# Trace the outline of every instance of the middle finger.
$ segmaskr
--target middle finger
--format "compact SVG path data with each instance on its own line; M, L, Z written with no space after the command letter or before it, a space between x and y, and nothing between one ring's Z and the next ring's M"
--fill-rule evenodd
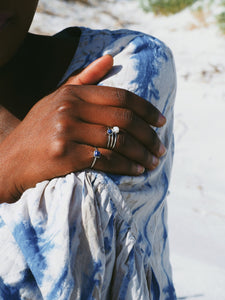
M137 140L141 143L153 154L158 157L161 157L166 151L165 147L164 147L155 131L150 127L148 123L143 120L133 112L127 109L123 108L113 107L101 105L97 105L83 102L81 106L77 112L81 120L89 123L103 125L111 127L116 126L120 127L130 134L133 138Z
M120 130L120 132L114 138L115 143L115 147L110 148L109 143L110 139L112 142L111 138L107 132L109 128L101 125L91 124L85 123L81 121L75 124L76 126L76 130L70 130L70 140L74 141L77 143L88 145L100 148L111 149L121 154L130 160L134 161L148 169L152 170L158 165L159 159L154 155L141 143L136 139L131 136L128 132Z

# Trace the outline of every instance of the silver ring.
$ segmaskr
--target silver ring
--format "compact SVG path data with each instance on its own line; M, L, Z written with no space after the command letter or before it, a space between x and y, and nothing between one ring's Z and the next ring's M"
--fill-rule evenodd
M111 139L113 132L111 128L108 128L107 131L108 137L107 148L111 149L110 148L111 142Z
M117 140L117 134L118 134L120 130L118 126L114 126L113 128L108 128L107 131L108 136L107 147L108 149L113 150L115 147Z
M100 151L96 148L95 149L93 152L93 156L94 158L92 163L90 167L91 168L93 168L96 162L96 160L100 158L101 156L101 155Z

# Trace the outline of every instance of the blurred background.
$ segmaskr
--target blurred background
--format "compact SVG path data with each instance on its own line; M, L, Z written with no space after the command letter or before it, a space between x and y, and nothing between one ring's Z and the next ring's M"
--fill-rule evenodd
M69 26L82 26L101 29L103 28L114 29L124 28L138 30L157 37L165 42L173 51L177 69L178 88L176 101L174 129L176 148L172 178L168 200L169 210L169 226L171 257L175 286L177 291L178 299L198 300L225 300L225 157L224 153L225 143L225 0L219 0L112 0L70 0L40 0L38 10L31 28L32 32L43 34L53 34Z

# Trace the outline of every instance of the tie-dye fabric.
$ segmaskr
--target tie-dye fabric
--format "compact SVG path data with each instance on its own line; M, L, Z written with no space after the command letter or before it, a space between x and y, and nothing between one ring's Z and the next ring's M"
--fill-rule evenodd
M173 156L173 108L176 89L176 78L174 64L171 52L161 41L142 33L125 30L116 31L81 29L82 33L77 51L62 81L77 69L83 68L100 56L109 53L114 56L114 68L100 84L125 88L152 102L167 118L167 125L156 131L168 149L166 156L162 158L159 167L138 177L117 176L89 170L39 183L35 187L25 191L16 204L0 204L0 299L8 300L13 299L52 300L87 299L156 300L176 299L169 260L167 221L167 205L166 201Z

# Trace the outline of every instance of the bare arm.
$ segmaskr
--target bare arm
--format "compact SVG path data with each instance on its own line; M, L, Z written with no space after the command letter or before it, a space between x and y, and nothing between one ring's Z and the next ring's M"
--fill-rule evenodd
M18 119L6 109L4 107L0 105L0 144L16 127L20 124L20 120Z

